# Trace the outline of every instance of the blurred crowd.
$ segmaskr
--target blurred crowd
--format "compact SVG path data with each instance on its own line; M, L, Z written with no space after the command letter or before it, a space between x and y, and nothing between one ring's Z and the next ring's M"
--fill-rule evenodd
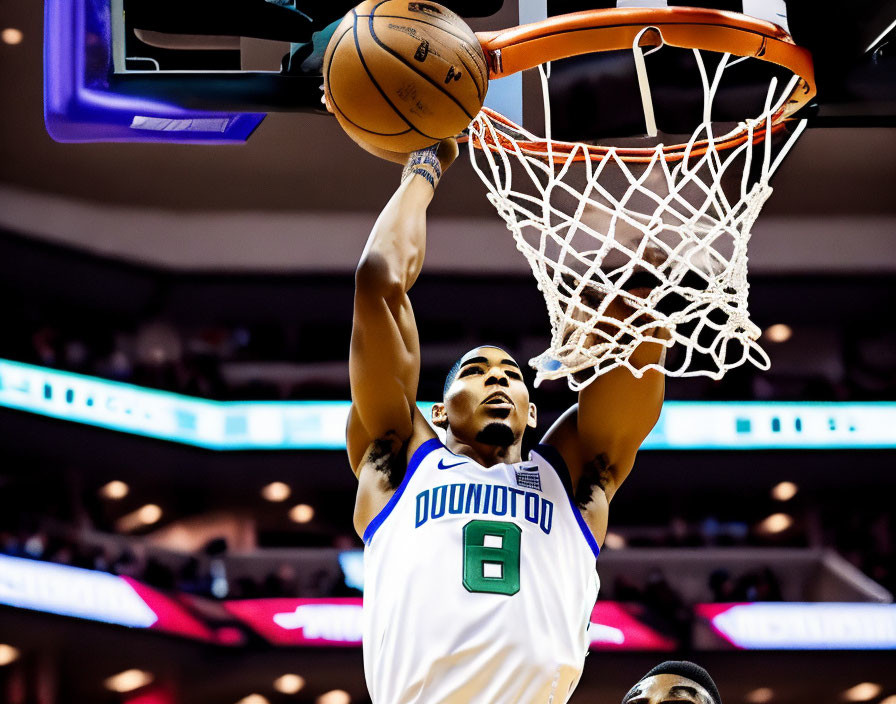
M896 529L892 512L887 510L867 511L846 510L845 514L840 506L830 511L839 515L831 517L831 524L838 526L836 530L830 530L830 542L843 557L891 593L896 595Z
M268 324L180 326L171 321L158 319L132 324L102 326L75 318L65 323L51 324L14 320L7 322L10 334L0 337L0 357L175 392L220 400L279 400L309 398L345 398L348 392L347 361L349 321L324 330L318 325ZM668 398L719 400L891 400L896 397L896 332L869 330L843 344L818 343L809 335L805 343L765 344L773 359L772 369L764 372L747 365L731 370L721 381L706 379L668 380ZM528 351L528 341L511 337L501 341L513 350ZM424 347L428 341L427 323L421 321L420 332ZM457 330L458 339L476 339L471 331ZM445 371L440 363L432 372L441 379ZM552 386L542 393L552 398L556 390ZM424 368L424 392L430 393Z

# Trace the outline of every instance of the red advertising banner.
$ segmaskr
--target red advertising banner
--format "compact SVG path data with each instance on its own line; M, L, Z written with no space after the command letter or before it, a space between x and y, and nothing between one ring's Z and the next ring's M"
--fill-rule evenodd
M590 650L638 650L671 651L676 649L677 643L674 639L645 624L642 620L646 612L645 608L638 604L603 601L598 601L592 613L589 634L591 638Z
M362 639L362 598L300 599L295 598L239 600L218 602L168 595L133 579L78 568L0 555L0 566L5 582L0 594L0 604L141 629L153 630L201 641L236 646L243 642L242 629L248 627L276 646L359 647ZM601 601L594 607L589 632L592 650L675 650L676 642L648 625L644 609L640 605ZM214 629L204 621L209 611L202 604L213 605L217 622L225 611L233 620Z
M175 599L129 577L118 577L127 584L156 616L156 620L149 629L199 640L211 642L219 642L212 630L189 612L185 606Z
M360 646L362 635L362 598L284 599L235 600L222 603L227 611L272 643L279 645L340 646Z
M362 637L362 598L342 598L338 599L269 599L229 601L222 604L230 613L272 643L287 646L360 646ZM677 644L674 640L660 633L639 620L644 611L639 605L610 602L598 602L595 606L589 631L592 650L674 650Z

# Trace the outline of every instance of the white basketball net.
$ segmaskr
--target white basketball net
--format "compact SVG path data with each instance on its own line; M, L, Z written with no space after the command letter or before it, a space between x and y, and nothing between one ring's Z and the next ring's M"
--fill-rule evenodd
M675 148L657 146L638 150L551 141L548 83L550 65L539 67L544 98L546 137L538 137L487 109L479 114L469 128L472 165L488 188L488 197L512 232L518 249L526 256L547 303L552 333L550 348L529 362L537 371L536 383L565 376L574 391L606 372L624 365L638 378L649 368L671 376L707 376L718 379L728 370L749 361L761 369L769 368L769 358L756 342L761 331L750 321L747 310L747 248L751 227L772 189L767 182L804 127L804 122L775 149L765 130L798 79L775 96L776 80L771 81L762 113L721 135L712 134L711 108L725 69L742 60L723 55L710 81L699 50L694 51L704 87L703 119L687 143ZM638 368L629 360L637 346L648 340L676 351L656 364ZM649 134L653 115L641 52L636 42L635 50ZM514 176L524 185L515 191ZM763 150L754 157L754 143Z

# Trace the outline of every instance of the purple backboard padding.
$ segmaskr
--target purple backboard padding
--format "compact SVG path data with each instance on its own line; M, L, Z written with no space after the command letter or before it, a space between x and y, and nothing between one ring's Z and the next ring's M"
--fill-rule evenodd
M109 81L113 71L110 9L108 0L45 0L44 60L44 108L46 128L51 137L58 142L170 142L207 144L244 142L265 117L265 113L227 113L189 110L165 101L164 96L154 99L116 94ZM183 128L190 125L190 120L213 121L215 130L180 129L176 131L133 128L135 118L144 123L177 125Z

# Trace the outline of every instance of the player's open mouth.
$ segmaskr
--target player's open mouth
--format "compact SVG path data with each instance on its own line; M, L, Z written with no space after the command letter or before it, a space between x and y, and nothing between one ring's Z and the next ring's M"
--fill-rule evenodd
M488 407L514 409L514 405L511 399L504 392L496 392L485 399L481 405L487 405Z

